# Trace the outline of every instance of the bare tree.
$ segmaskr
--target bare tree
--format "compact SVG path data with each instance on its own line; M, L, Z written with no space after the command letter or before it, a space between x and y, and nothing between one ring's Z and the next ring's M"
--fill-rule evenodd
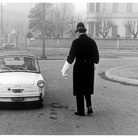
M114 24L112 20L101 20L101 22L97 24L97 26L99 30L100 36L101 34L103 38L107 38L106 37L109 33L110 29L114 26Z
M53 8L51 13L51 17L49 19L51 20L52 19L53 24L55 28L55 31L54 32L57 36L62 37L67 33L70 32L70 23L73 17L73 7L72 9L73 5L70 3L58 3L57 5L57 3L53 5Z
M30 45L30 38L34 37L33 36L33 35L29 30L28 28L24 27L22 33L24 37L25 43L25 49L27 50L28 45Z
M8 35L10 34L11 30L11 26L9 21L7 20L6 20L3 26L3 37L4 35L3 41L5 42L3 42L7 48L8 44L9 46L8 41Z
M15 31L14 35L16 40L16 48L18 49L19 44L18 40L19 42L19 35L23 30L23 24L19 23L15 23L14 22L13 27Z
M130 20L132 21L127 21L127 23L124 23L124 27L128 28L130 34L135 38L137 38L138 32L138 20Z
M64 35L65 34L70 31L70 23L73 15L73 11L72 4L70 3L55 3L51 4L45 3L46 6L45 17L44 32L47 37L63 37ZM29 29L31 29L33 31L40 30L38 31L42 32L42 5L43 4L39 3L32 9L31 10L29 16L28 16L30 20Z

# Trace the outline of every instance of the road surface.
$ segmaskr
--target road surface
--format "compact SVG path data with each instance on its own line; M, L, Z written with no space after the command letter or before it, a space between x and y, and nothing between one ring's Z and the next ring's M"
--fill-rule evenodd
M92 97L93 108L94 112L93 115L81 117L82 116L75 116L74 113L76 110L76 104L75 97L72 96L72 65L68 73L68 79L66 80L63 78L60 71L64 63L64 60L50 60L40 61L40 64L42 72L46 81L46 88L47 88L45 97L44 106L42 109L22 109L18 110L0 109L0 134L3 135L137 135L138 133L138 89L136 86L128 85L121 84L116 82L107 80L104 76L104 72L108 69L113 67L125 65L133 65L138 64L138 59L132 58L101 58L95 77L95 93Z

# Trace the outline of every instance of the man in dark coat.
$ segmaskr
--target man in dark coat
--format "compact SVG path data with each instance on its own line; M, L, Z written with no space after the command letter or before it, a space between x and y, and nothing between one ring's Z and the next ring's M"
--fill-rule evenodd
M75 59L75 62L73 70L73 95L76 96L77 110L77 112L75 112L75 115L85 116L84 102L84 97L85 97L87 109L88 109L87 112L88 114L92 114L93 113L91 99L91 94L94 94L94 80L95 64L98 64L99 62L99 52L96 44L94 40L87 36L85 32L87 31L83 23L79 23L77 26L76 31L78 38L73 41L72 44L69 54L65 63L61 71L62 71L62 75L66 78L67 76L67 72L70 66L74 61Z

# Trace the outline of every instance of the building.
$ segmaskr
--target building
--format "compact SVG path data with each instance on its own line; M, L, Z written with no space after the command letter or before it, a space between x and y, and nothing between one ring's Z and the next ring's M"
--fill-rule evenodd
M132 35L130 32L130 27L129 29L130 25L133 32L133 29L135 33L136 33L138 26L138 3L88 3L87 6L87 15L86 19L88 32L91 36L96 37L102 37L102 35L100 35L100 29L103 30L105 29L108 33L106 37L115 37L118 35L121 37L132 37Z

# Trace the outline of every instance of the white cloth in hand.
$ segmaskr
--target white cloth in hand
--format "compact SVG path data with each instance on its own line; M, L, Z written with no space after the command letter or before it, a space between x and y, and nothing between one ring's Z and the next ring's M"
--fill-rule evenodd
M61 71L64 78L67 79L67 73L71 65L72 64L70 64L66 61Z
M94 64L94 71L96 71L98 67L98 64Z

